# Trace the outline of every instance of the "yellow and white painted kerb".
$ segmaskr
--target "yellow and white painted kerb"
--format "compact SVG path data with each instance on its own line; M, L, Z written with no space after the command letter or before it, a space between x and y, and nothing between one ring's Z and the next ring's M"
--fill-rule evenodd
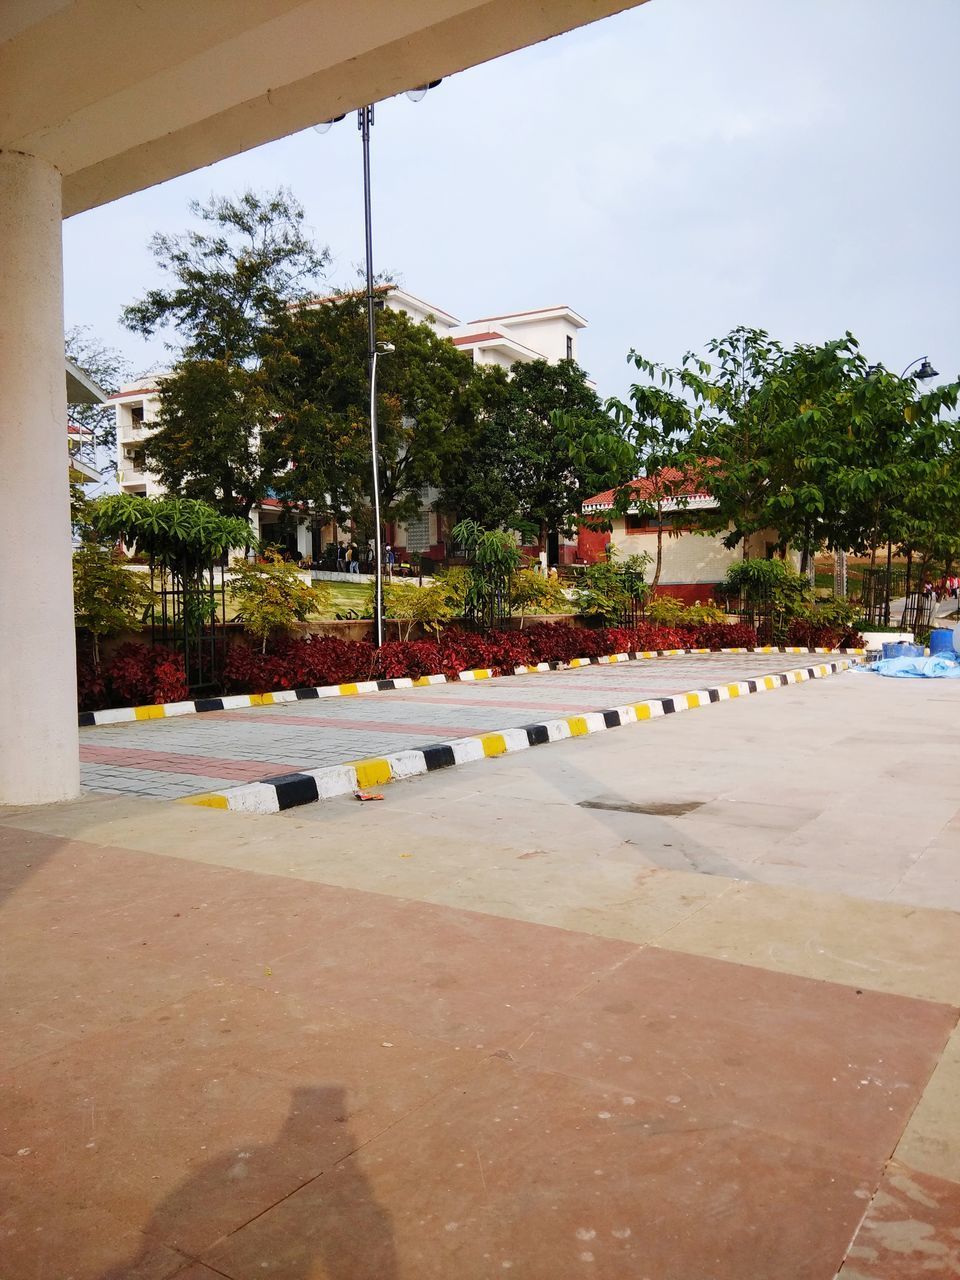
M79 714L80 728L182 716L191 714L247 708L338 697L364 695L396 689L407 689L456 682L479 681L495 677L493 669L474 669L460 672L456 677L434 674L413 678L383 679L251 694L240 694L145 706L117 708ZM804 654L811 653L824 654L833 653L863 655L863 649L844 649L840 650L768 647L732 648L716 650L697 648L627 652L597 657L574 658L568 664L558 661L519 666L503 674L519 675L665 657L714 653L733 655L783 653Z
M836 661L631 704L600 712L591 712L459 739L378 757L275 777L237 787L183 798L179 803L250 813L274 813L296 806L383 786L387 783L488 758L492 758L659 717L821 678L850 669L859 659L847 657ZM627 655L615 655L606 661L628 660ZM779 652L770 648L756 652Z

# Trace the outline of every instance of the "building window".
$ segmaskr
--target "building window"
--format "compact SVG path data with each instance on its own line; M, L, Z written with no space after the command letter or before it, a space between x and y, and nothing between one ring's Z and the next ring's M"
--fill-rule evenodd
M430 546L429 512L422 510L406 521L406 549L410 552L426 552Z
M131 406L130 410L131 414L131 420L134 427L142 426L144 422L144 404Z
M641 515L633 513L627 513L625 520L625 528L627 533L645 532L651 529L655 529L657 523L655 518L647 515Z
M566 358L572 360L573 358L573 340L572 335L568 334L566 337Z

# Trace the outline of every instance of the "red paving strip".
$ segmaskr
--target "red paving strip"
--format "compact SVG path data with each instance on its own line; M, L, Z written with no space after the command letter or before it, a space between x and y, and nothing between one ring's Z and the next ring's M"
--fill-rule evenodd
M513 710L541 712L561 712L567 716L580 712L604 712L609 709L609 699L599 703L585 703L579 699L565 703L552 703L514 698L494 698L484 701L477 698L419 698L419 696L406 696L402 695L393 695L399 703L435 703L443 707L480 707L485 710L503 707ZM471 733L480 733L485 731L474 728Z
M579 714L585 711L601 711L611 709L611 699L588 703L579 698L563 703L548 702L541 700L496 699L481 703L478 699L435 698L394 695L396 701L431 701L441 705L458 705L491 709L512 709L546 711L555 711L565 714ZM648 690L631 690L630 702L641 700L649 695L660 696L660 691ZM475 728L471 732L484 732Z
M102 764L120 767L190 774L243 781L255 781L272 772L279 774L296 772L304 766L270 761L225 759L216 757L155 752L124 747L122 748L82 744L80 750L81 763Z

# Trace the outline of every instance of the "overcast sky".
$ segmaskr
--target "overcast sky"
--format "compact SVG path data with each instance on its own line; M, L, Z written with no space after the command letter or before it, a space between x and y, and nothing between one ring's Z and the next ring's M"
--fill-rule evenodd
M462 319L565 303L588 319L579 357L604 394L624 394L629 383L628 349L668 362L739 323L766 328L783 341L820 341L852 329L869 357L898 371L916 356L927 355L944 376L960 370L960 270L956 230L960 200L960 76L960 0L652 0L636 9L446 80L416 106L402 96L378 106L373 142L375 265L390 270L407 289ZM317 238L333 255L329 284L351 284L363 255L360 140L352 116L322 136L310 130L74 218L64 227L67 324L89 324L99 339L124 351L138 372L165 360L162 342L148 343L119 327L119 309L160 279L146 245L153 230L181 231L189 199L288 185L304 204Z

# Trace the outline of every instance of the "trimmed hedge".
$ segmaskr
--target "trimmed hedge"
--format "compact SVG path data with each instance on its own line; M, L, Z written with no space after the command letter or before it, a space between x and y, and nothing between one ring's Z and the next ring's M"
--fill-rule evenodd
M560 624L538 624L523 630L480 635L448 627L438 639L385 643L379 651L369 642L349 642L314 636L279 643L273 653L263 656L244 644L235 644L229 653L225 671L225 692L252 692L370 680L444 674L452 678L465 669L491 669L497 674L509 673L517 666L546 662L567 662L576 657L598 657L617 652L696 647L744 647L757 644L755 632L749 627L712 624L696 628L669 628L646 624L633 628L584 629Z
M271 653L263 654L241 641L233 643L226 658L223 693L252 693L363 681L440 674L455 677L460 671L483 668L503 675L516 667L544 662L568 662L575 657L598 657L621 652L692 648L750 648L759 644L755 629L744 624L705 623L695 626L669 627L646 623L633 628L621 627L588 629L559 624L536 624L526 629L481 635L447 627L438 639L385 643L379 651L369 642L316 636L278 641ZM87 660L78 669L79 703L81 710L178 701L189 697L181 655L162 648L130 643L121 647L96 679ZM858 644L861 638L850 629L795 624L790 630L788 644L806 647L840 647Z
M112 706L151 705L190 699L182 655L160 646L128 643L119 647L111 659L102 664L100 674L95 674L91 657L78 651L78 703L80 710L97 710Z

